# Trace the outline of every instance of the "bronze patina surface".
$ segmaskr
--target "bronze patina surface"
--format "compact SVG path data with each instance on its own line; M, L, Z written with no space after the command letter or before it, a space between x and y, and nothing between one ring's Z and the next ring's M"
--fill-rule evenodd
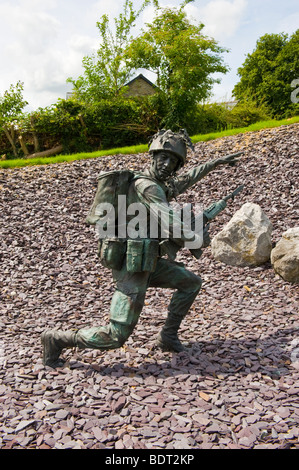
M60 354L64 348L78 347L82 349L89 348L104 350L120 348L131 334L138 320L143 307L146 292L149 287L169 288L175 290L168 308L168 315L165 323L157 338L157 346L165 350L179 352L186 349L178 337L178 330L200 290L202 282L200 277L187 270L183 264L175 261L176 253L191 236L194 240L198 235L185 226L177 213L170 208L169 204L175 197L184 192L220 165L235 165L239 154L234 154L202 164L176 177L179 169L183 167L186 161L188 147L193 146L185 130L176 133L169 130L158 132L151 140L149 148L151 159L151 165L143 174L139 174L129 182L126 198L126 205L141 203L146 209L148 217L153 204L162 213L171 214L168 239L159 236L153 240L148 233L142 238L133 239L129 237L110 240L100 240L99 255L105 266L111 267L116 287L111 303L109 324L105 326L96 326L75 331L46 330L42 335L44 353L43 360L45 365L55 367L63 365ZM176 239L172 224L182 224L181 237ZM204 244L209 242L207 229L204 233ZM190 250L197 258L202 251ZM211 209L217 214L218 206ZM126 218L126 224L130 223L130 217ZM158 219L160 224L163 216ZM219 211L224 208L219 206Z

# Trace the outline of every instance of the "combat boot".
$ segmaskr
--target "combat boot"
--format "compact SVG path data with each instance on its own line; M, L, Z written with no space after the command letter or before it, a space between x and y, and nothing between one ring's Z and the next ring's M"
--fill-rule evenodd
M178 330L182 321L182 317L176 317L169 314L166 320L165 324L162 329L158 335L156 343L158 347L165 351L176 352L180 352L187 351L187 349L181 342L178 337Z
M64 361L61 359L59 357L61 353L64 348L71 348L77 346L76 341L76 331L65 331L51 330L47 330L41 334L41 340L43 347L43 364L52 368L61 367L64 365Z

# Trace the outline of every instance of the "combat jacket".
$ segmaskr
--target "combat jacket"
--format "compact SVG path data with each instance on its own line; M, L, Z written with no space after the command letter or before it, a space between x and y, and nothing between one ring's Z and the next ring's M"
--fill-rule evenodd
M161 213L160 223L164 214L170 217L169 238L172 239L174 231L171 223L181 225L181 243L193 237L190 231L184 224L182 220L181 215L172 210L169 203L179 195L183 193L205 176L211 171L215 169L216 165L214 160L194 168L183 174L169 179L165 182L158 181L152 177L149 171L144 172L144 178L141 173L130 185L128 196L128 205L138 202L142 203L150 211L152 215L158 217ZM179 243L178 238L175 242ZM128 221L131 219L128 217Z
M138 173L130 184L127 196L127 207L126 222L128 233L126 240L110 240L100 243L99 250L99 255L103 264L113 269L121 269L124 257L127 264L127 271L136 272L147 270L154 272L157 258L166 253L174 259L179 248L184 246L185 242L194 241L198 238L198 243L202 243L202 239L187 226L182 219L181 215L171 208L170 202L204 177L216 167L216 161L211 161L198 166L178 176L169 179L165 182L159 181L153 177L149 171ZM136 203L140 204L146 208L144 219L139 218L138 235L130 236L129 227L136 217L134 209ZM168 242L173 242L177 248L173 256L167 250L163 253L162 247L169 247ZM158 226L158 233L153 236L152 231L152 224L155 219ZM159 231L167 226L167 232ZM129 208L134 208L131 214ZM167 218L167 224L163 223ZM145 226L146 230L142 231Z

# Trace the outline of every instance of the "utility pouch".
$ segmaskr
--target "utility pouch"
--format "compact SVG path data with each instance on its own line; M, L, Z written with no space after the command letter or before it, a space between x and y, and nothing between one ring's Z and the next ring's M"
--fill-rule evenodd
M157 263L157 259L159 255L159 241L157 240L145 239L144 242L143 258L142 269L143 271L154 272L156 268Z
M104 239L99 241L98 255L103 266L112 269L121 270L124 261L126 249L126 242L115 238L111 238L109 239Z
M128 242L127 243L126 264L128 273L129 272L140 272L144 269L142 269L143 251L143 247L144 243L143 240L134 240L130 239L126 241Z

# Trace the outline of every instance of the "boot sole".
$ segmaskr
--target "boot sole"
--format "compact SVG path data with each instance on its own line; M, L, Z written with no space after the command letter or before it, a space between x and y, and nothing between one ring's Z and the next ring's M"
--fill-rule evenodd
M162 351L169 352L174 352L176 353L183 352L187 351L187 348L182 345L180 346L182 347L174 348L174 347L169 345L166 343L160 342L162 341L157 340L156 343L156 344Z

